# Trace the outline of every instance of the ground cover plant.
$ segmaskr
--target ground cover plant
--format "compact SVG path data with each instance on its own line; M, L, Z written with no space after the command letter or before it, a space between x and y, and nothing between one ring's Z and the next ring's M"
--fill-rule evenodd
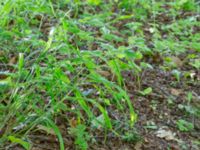
M200 149L200 2L196 0L4 0L0 0L0 137L0 149L52 150L79 149L126 149L145 150L158 149L177 150L182 149L187 150L191 149L196 150Z

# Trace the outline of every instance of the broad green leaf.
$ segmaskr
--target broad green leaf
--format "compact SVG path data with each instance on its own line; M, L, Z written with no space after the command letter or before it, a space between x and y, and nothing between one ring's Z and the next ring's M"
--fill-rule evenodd
M126 50L125 53L128 58L138 59L137 60L144 58L143 57L143 56L141 52L137 51L136 52L131 50Z
M87 0L88 3L92 5L99 5L101 2L101 0Z

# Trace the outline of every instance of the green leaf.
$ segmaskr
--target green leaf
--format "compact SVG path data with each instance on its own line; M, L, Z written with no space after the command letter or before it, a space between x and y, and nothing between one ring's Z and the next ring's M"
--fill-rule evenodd
M59 129L55 123L51 120L47 118L44 118L45 121L50 124L50 126L54 131L58 138L60 145L60 150L65 150L64 146L64 142L61 134Z
M139 93L143 95L143 96L148 95L151 93L152 93L152 89L153 88L149 87L144 90L139 92Z
M19 57L18 66L19 71L21 71L24 65L24 54L23 53L19 53Z
M137 51L137 52L130 50L126 50L125 53L128 58L138 59L137 60L144 58L143 57L143 56L141 52Z
M176 122L176 123L180 131L187 131L185 132L190 131L194 129L194 125L191 123L187 121L181 119Z
M88 3L92 5L99 5L101 2L101 0L87 0Z
M86 130L86 126L84 124L80 124L78 125L74 128L70 128L69 133L73 135L74 137L75 135L75 144L76 144L78 149L85 150L89 149L88 148L88 144L87 142L89 141L90 137Z
M11 86L12 84L12 82L11 77L7 77L6 79L0 80L0 92L5 90Z
M17 138L14 136L8 136L8 138L12 143L16 143L21 145L22 146L27 150L30 150L31 146L31 144L19 138Z
M118 59L113 59L115 60L110 60L108 63L108 64L112 71L117 77L117 78L119 85L121 85L123 81L121 74L121 68L120 68Z
M87 114L89 118L93 118L93 114L90 109L90 108L86 102L85 98L83 97L81 92L77 89L75 94L76 96L76 98L78 102L81 107Z
M101 117L99 119L103 119L103 120L101 120L101 123L105 124L105 125L108 129L111 129L112 128L112 125L109 117L107 111L99 103L96 103L96 104L99 109L102 112L103 118ZM103 122L102 122L103 121Z
M178 82L180 82L180 80L181 72L178 70L174 69L173 71L172 69L172 74L174 75Z
M98 128L99 128L103 125L105 125L105 122L103 114L100 115L92 120L92 122L91 122L93 127Z

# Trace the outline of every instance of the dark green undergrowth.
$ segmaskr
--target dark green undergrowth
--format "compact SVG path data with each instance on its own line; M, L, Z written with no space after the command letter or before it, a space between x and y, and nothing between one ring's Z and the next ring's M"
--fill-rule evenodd
M137 115L134 109L134 104L130 99L122 72L130 72L135 78L135 84L140 92L140 76L143 70L154 68L153 64L145 61L145 57L151 57L157 54L165 57L165 62L161 69L166 70L171 70L177 67L170 58L171 54L175 56L188 53L188 59L192 59L190 63L196 70L200 69L198 54L200 50L200 29L199 2L192 0L175 0L171 1L161 0L84 0L6 0L1 2L0 7L0 144L0 148L6 146L8 142L20 144L26 149L31 149L31 142L29 142L28 135L33 132L44 130L48 133L51 129L58 138L60 145L60 149L64 150L64 145L63 134L57 122L57 118L62 118L69 134L75 138L75 143L81 149L88 149L87 141L93 138L92 130L102 130L106 141L106 136L111 133L116 137L127 140L138 140L138 135L133 126L137 120ZM120 118L114 116L115 111L119 114ZM143 94L148 94L148 88ZM131 134L127 134L129 130Z

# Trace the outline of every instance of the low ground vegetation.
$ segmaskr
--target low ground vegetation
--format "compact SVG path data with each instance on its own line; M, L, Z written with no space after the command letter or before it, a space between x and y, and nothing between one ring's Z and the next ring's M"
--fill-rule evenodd
M200 22L200 2L192 0L70 0L5 0L0 3L0 149L30 149L35 150L96 149L133 149L137 150L148 149L187 150L191 149L196 150L200 149Z

